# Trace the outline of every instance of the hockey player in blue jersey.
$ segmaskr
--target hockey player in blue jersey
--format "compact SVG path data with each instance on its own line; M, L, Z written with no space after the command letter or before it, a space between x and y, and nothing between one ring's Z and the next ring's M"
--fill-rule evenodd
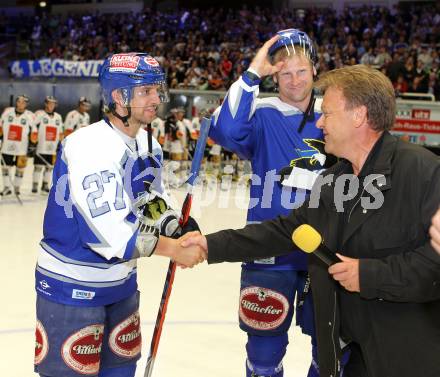
M44 236L40 244L36 269L37 313L35 360L35 371L45 377L78 377L83 375L105 377L133 377L141 350L139 307L139 293L137 289L137 259L155 254L170 257L180 265L190 267L202 261L206 256L200 248L181 250L177 240L164 237L178 233L178 214L169 207L160 177L162 153L159 143L140 127L154 119L158 105L167 100L168 93L164 73L156 60L147 54L113 54L103 62L99 78L107 111L105 118L68 136L63 142L58 154L53 176L53 181L44 218Z
M325 157L322 131L316 127L318 107L313 92L313 81L316 74L315 64L317 60L315 47L306 33L295 29L287 29L279 32L264 44L240 79L232 85L221 107L216 110L210 135L215 141L252 163L253 176L250 191L251 198L247 218L247 223L256 223L282 215L287 215L291 209L302 204L318 172L324 167ZM245 263L242 267L239 315L240 328L248 334L246 376L283 377L283 360L288 342L287 332L293 319L293 302L297 296L297 307L296 320L306 334L314 335L312 302L308 290L305 253L295 252L284 256ZM259 85L263 77L271 75L278 87L279 96L258 99ZM308 376L318 376L315 343L313 340L313 357Z

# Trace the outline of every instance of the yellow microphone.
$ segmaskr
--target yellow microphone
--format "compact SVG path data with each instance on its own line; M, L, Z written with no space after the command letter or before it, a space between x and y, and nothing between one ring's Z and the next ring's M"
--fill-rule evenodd
M298 247L298 248L307 253L312 253L322 260L327 266L330 266L341 261L336 255L336 254L326 247L319 232L311 226L307 224L303 224L298 227L294 231L292 235L292 240Z

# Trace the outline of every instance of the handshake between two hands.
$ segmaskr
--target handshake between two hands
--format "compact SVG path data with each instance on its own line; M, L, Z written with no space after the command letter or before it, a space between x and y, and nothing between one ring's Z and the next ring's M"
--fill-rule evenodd
M177 239L168 239L168 241L174 243L169 246L173 248L172 258L180 268L191 268L200 263L204 262L208 256L207 238L198 231L193 231L184 234L184 235Z

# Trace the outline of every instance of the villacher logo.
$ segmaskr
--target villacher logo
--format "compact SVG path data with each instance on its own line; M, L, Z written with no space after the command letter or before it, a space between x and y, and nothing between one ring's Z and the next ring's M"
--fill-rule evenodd
M37 365L41 363L46 357L48 353L49 349L48 338L45 330L44 327L41 322L37 320L35 335L35 349L34 364Z
M63 343L61 353L64 361L68 367L81 374L88 375L94 375L99 372L100 358L100 354L102 346L104 326L99 324L98 324L85 327L73 334Z
M240 305L239 314L242 321L249 326L255 329L262 330L271 330L277 328L282 324L288 313L289 307L289 303L285 296L278 292L268 289L253 286L242 289L240 296Z
M115 327L111 332L109 338L109 344L112 351L116 354L123 357L130 358L134 357L141 352L142 339L141 334L139 313L137 311L117 325Z

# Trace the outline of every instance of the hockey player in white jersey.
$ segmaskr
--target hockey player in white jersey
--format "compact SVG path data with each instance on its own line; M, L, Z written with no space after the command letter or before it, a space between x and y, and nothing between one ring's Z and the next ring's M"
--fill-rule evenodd
M57 104L57 99L52 96L46 96L44 103L44 109L35 112L35 123L38 130L38 143L36 149L36 153L34 157L34 167L32 181L32 193L37 193L42 172L43 174L43 179L41 189L42 193L49 193L49 185L55 159L56 151L63 134L63 123L61 115L55 111Z
M192 158L194 153L197 140L197 135L195 131L192 126L192 122L185 117L186 110L182 107L177 107L174 114L176 119L176 124L182 135L181 139L179 141L181 142L183 150L183 154L181 164L181 180L183 181L187 179L190 167L190 161Z
M29 142L36 143L37 139L37 131L34 120L34 114L30 111L26 109L29 102L29 97L23 94L18 96L16 99L15 107L7 107L2 114L0 121L0 136L3 140L1 146L1 155L3 184L4 188L0 195L5 196L12 194L12 188L18 196L19 194L25 168L27 164L27 153ZM10 187L12 166L16 166L13 187Z
M67 113L65 120L64 131L64 135L65 137L77 130L90 124L90 117L89 113L91 106L91 102L85 97L80 97L77 108Z
M305 32L294 29L287 29L279 32L262 46L252 61L248 70L231 87L221 107L216 110L210 135L216 142L252 163L253 176L250 190L251 202L247 218L248 223L256 223L282 215L287 215L293 207L301 205L311 185L292 183L292 178L299 169L302 177L317 176L316 171L322 169L325 158L323 151L322 131L315 126L318 117L314 108L313 81L315 75L316 51L312 42ZM313 359L308 376L318 377L312 306L310 295L306 295L307 288L306 255L300 251L293 253L286 249L286 256L245 263L242 268L239 316L240 328L248 334L246 370L246 376L283 377L283 360L288 342L287 333L293 318L293 303L296 296L300 303L297 310L297 322L305 333L313 336ZM259 85L263 77L271 75L279 89L279 96L258 99ZM278 309L271 311L262 311L270 306Z
M180 232L177 213L168 206L161 178L162 153L159 143L140 127L152 121L161 102L167 101L168 94L164 72L155 59L145 53L114 54L105 60L101 68L99 79L107 112L103 120L76 131L64 140L58 152L44 220L44 237L41 241L36 269L37 321L35 359L35 371L42 376L80 377L85 375L98 377L133 377L141 354L141 341L139 307L139 293L137 289L137 259L155 254L170 257L180 265L190 267L206 259L206 254L199 248L181 250L178 240L165 237Z
M206 144L200 177L205 180L210 184L212 183L217 184L217 180L219 176L220 171L221 159L221 154L222 150L221 146L215 143L212 138L208 138L207 144ZM215 109L213 108L209 109L205 108L200 110L196 116L192 118L192 127L194 131L197 139L200 130L201 124L201 120L204 116L210 118Z
M194 129L191 121L185 117L185 110L182 106L175 109L175 115L179 129L184 133L183 138L181 139L185 152L184 160L187 161L189 157L191 160L195 149L197 135Z
M159 143L162 147L162 150L164 150L165 130L164 125L165 123L163 119L162 119L158 116L157 116L152 120L151 124L152 132L153 132L153 136ZM146 129L145 126L144 129Z

